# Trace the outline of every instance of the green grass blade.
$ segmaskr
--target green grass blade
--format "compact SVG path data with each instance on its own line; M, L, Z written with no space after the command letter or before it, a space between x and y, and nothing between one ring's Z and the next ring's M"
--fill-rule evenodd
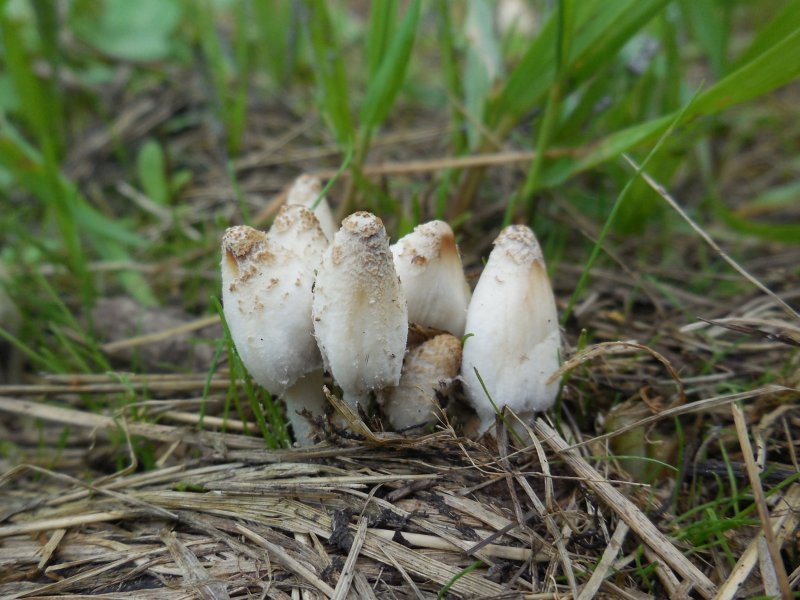
M680 0L679 5L692 33L694 38L707 56L713 72L718 76L724 73L727 60L728 31L730 30L730 10L726 9L723 4L712 0Z
M697 93L672 120L653 148L649 152L637 171L629 180L618 196L600 232L587 262L582 272L575 289L569 300L568 304L562 315L562 324L568 320L577 301L581 295L588 281L592 269L600 253L603 243L620 208L628 195L631 188L645 167L655 155L663 143L688 111L693 101L697 97Z
M317 98L321 110L339 143L346 144L354 139L354 126L350 108L349 89L341 46L338 42L325 0L308 0L306 4L308 8L307 22L313 58L313 70L317 83Z
M800 28L787 36L701 94L692 104L690 112L682 119L686 121L717 113L733 105L745 102L792 82L800 75ZM543 185L552 186L561 183L573 175L597 166L663 133L673 122L676 112L616 132L594 144L588 153L576 161L566 160L560 162L543 174Z
M395 36L390 43L385 56L374 78L370 81L360 113L361 126L366 130L373 131L382 123L391 109L397 94L404 79L416 34L421 8L421 0L413 0L409 6Z
M367 34L366 45L367 81L371 81L377 74L387 52L389 42L394 34L394 26L397 18L398 6L397 0L382 0L378 2L373 2L370 6L370 17Z
M460 99L463 93L458 68L456 56L456 41L454 33L448 0L438 0L436 6L438 21L442 74L449 96L453 99ZM451 139L452 152L456 155L462 154L467 146L464 118L461 111L450 101ZM443 206L439 212L440 216L445 215Z
M666 4L668 0L605 0L589 3L576 3L574 17L574 33L570 38L569 58L564 65L575 85L589 77L603 64L607 64L623 45L658 13ZM558 42L558 14L554 13L550 16L539 34L508 78L506 83L496 99L487 110L487 122L491 126L496 126L503 132L517 122L538 104L550 88L557 75L557 48L562 47Z
M259 31L256 42L261 61L279 88L286 85L292 71L296 52L297 38L291 34L295 29L292 22L292 3L288 0L252 0L253 16Z
M800 29L800 2L792 1L786 3L784 7L780 10L768 24L759 29L747 49L738 56L734 63L734 69L738 68L750 62L793 33Z

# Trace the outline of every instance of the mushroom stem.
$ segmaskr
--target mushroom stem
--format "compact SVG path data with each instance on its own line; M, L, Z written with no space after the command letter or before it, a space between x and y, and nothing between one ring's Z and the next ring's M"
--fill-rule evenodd
M286 416L293 430L295 440L299 446L308 446L313 444L313 436L314 428L306 416L301 413L305 410L314 417L324 415L327 403L322 391L323 383L323 369L315 369L304 376L286 390L282 397L286 406Z

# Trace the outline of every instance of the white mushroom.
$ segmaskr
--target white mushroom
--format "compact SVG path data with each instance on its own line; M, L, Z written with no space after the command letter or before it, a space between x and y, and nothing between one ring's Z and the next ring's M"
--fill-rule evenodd
M409 321L447 331L458 337L463 336L467 309L470 297L470 290L465 278L462 264L452 229L447 223L439 220L421 224L391 247L395 266L408 302Z
M365 407L371 391L398 384L407 338L407 313L406 304L393 263L386 232L380 218L366 212L357 212L344 220L331 245L324 253L315 284L313 304L314 331L326 366L344 392L344 399L354 407L358 403Z
M316 207L313 207L322 192L322 188L320 180L312 175L305 174L298 177L291 186L287 194L286 204L290 205L294 204L301 205L313 210L325 235L330 242L333 238L336 228L331 209L326 197L322 197Z
M312 213L303 207L286 207L276 220L279 228L267 234L247 226L232 227L225 232L222 242L222 290L224 314L238 353L254 380L274 395L282 395L287 405L287 416L292 423L297 441L302 444L308 443L308 426L296 412L303 409L319 415L325 409L320 382L315 395L307 391L309 384L320 377L322 360L314 338L311 317L312 290L315 270L327 243Z
M475 372L476 368L499 410L507 406L522 418L529 418L534 412L546 410L554 404L558 390L558 382L546 383L559 366L560 336L554 297L540 247L533 233L528 227L516 225L505 228L495 240L493 249L476 287L467 314L466 331L468 336L463 349L462 372L467 397L481 419L481 433L493 423L495 412Z
M402 374L398 386L387 389L384 395L383 410L391 425L396 431L418 426L425 426L435 422L439 416L437 392L443 392L458 374L461 361L461 340L449 334L440 334L411 349L405 357Z

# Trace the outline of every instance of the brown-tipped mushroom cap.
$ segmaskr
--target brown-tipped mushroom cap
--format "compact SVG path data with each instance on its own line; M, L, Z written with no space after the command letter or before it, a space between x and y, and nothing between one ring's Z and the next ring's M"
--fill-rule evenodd
M330 206L326 197L322 197L316 207L313 206L323 190L320 180L312 175L305 174L298 177L291 186L287 194L286 205L301 205L313 210L326 237L331 242L336 230L335 222L331 210Z
M383 397L383 410L392 427L397 430L405 429L416 426L424 426L436 422L438 415L437 392L443 392L458 374L461 362L461 343L459 339L449 334L440 334L411 349L405 357L402 374L398 386L387 389Z
M357 212L344 220L331 245L325 252L315 282L313 305L314 330L325 364L348 397L362 396L370 391L397 384L400 375L407 337L407 316L406 303L393 264L387 236L383 224L379 218L367 212Z
M238 226L227 229L222 240L222 291L224 314L239 356L255 380L273 394L281 394L298 379L310 371L321 366L321 358L314 339L311 317L312 288L316 263L319 259L322 249L318 251L316 260L305 258L269 239L267 234L247 226Z
M540 247L533 233L528 227L516 225L505 228L495 240L493 249L476 287L467 313L466 332L470 336L464 343L462 369L466 395L482 420L482 430L487 429L494 419L494 410L475 373L476 367L499 410L508 405L519 416L545 410L553 406L558 390L558 382L548 383L548 379L559 367L558 355L560 338L555 301Z
M462 264L452 229L444 221L433 221L420 225L391 247L395 264L408 304L409 321L443 330L459 337L463 335L467 309L470 297L470 291L464 275Z

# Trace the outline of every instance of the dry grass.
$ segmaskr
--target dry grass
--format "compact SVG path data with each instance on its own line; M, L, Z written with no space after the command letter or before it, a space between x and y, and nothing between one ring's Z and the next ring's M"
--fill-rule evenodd
M24 382L0 386L0 440L5 442L0 481L0 597L213 598L432 598L439 594L456 598L730 598L797 591L800 577L797 531L800 514L798 324L790 308L800 297L797 248L754 242L744 246L739 266L758 284L752 288L740 274L710 270L693 258L706 248L700 236L676 233L675 245L686 249L683 263L665 267L618 258L648 247L646 239L605 248L615 260L593 270L591 290L567 325L563 401L556 423L540 417L516 440L500 425L492 438L476 441L466 436L457 418L427 435L404 437L363 422L332 394L331 403L349 425L346 432L321 423L323 442L311 448L267 450L249 420L222 416L229 379L222 367L207 381L207 374L26 375ZM325 172L337 151L305 136L314 123L274 110L253 114L253 143L234 166L257 221L267 220L281 201L283 187L300 171ZM492 165L499 198L519 183L518 161L531 158L511 152L452 161L435 145L442 128L426 123L376 140L371 177L423 177L426 171ZM146 95L123 107L114 123L78 141L66 170L79 183L89 177L85 165L109 159L114 144L133 144L187 104L183 95ZM200 227L205 214L233 215L234 191L222 171L201 150L191 158L209 168L196 178L182 200L193 209L182 227ZM155 286L178 287L197 272L215 282L216 238L160 262L123 265L151 276ZM479 223L499 221L504 204L487 202L463 229L462 247L473 275L495 232ZM152 347L213 323L213 316L163 331L108 341L105 352ZM554 277L562 309L581 274L580 255L565 252ZM556 197L550 215L595 240L597 226ZM702 293L686 283L696 277L740 286L732 295ZM203 129L177 134L171 142L184 149L203 148ZM111 167L99 171L93 185L114 187L117 175ZM153 467L146 471L136 457L145 442L153 452ZM580 330L590 330L595 345L579 349ZM651 462L632 459L631 444ZM145 234L157 237L161 223Z

